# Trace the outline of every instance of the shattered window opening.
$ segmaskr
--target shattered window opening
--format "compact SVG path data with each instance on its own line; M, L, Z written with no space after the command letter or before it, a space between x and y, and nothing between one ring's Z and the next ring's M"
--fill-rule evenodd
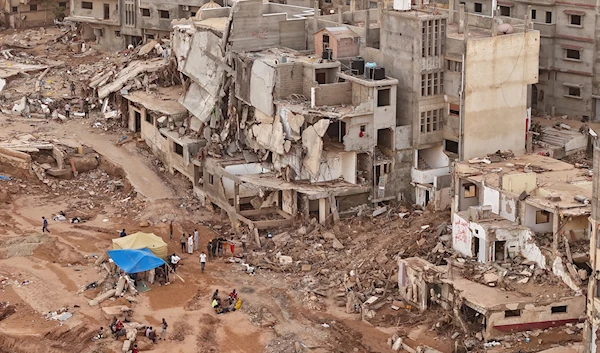
M475 184L471 183L468 183L463 185L464 191L464 196L465 198L469 198L476 197L477 195L477 187Z
M142 8L141 10L143 18L144 17L149 17L151 16L150 9L148 8Z
M31 4L30 7L30 9L28 10L32 11L36 11L38 10L37 5L38 4Z
M538 210L540 211L536 211L536 224L540 224L547 223L550 221L550 214L548 211L542 210Z
M499 11L501 16L511 17L511 8L507 6L499 6Z
M66 9L67 5L67 3L65 2L59 2L58 5L59 7L64 8Z
M385 106L389 106L391 104L390 95L391 90L388 88L386 89L382 89L378 90L378 94L377 105L379 107Z
M552 314L563 313L567 313L567 306L565 305L561 305L563 306L555 306L551 307L551 312Z
M161 19L169 19L170 17L169 11L163 10L159 10L159 14Z
M474 12L477 13L482 13L482 3L474 3Z
M208 176L208 181L210 185L214 185L214 175L209 173Z
M81 4L81 8L84 9L91 9L89 10L93 9L93 3L91 2L82 2Z

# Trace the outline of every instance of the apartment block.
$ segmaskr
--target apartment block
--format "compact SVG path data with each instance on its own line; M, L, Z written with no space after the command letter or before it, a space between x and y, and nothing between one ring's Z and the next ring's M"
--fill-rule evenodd
M3 0L0 11L1 19L0 23L4 22L5 26L11 28L18 28L40 26L53 23L55 19L60 20L69 15L71 5L68 0L54 2L37 0L29 0L25 1L19 0Z
M136 46L147 40L159 39L168 40L172 29L171 22L176 19L187 18L194 18L200 10L208 8L220 8L222 4L209 0L201 0L179 1L172 3L159 2L154 0L135 1L131 0L71 0L71 14L67 19L79 24L82 37L87 40L95 40L101 47L111 50L121 50L130 45Z
M597 20L598 4L593 1L570 2L566 1L550 1L538 2L526 1L466 0L459 2L451 2L450 6L457 12L460 4L464 2L467 12L481 18L496 16L502 21L509 22L514 18L523 18L527 15L534 24L534 28L540 32L540 49L539 82L531 87L531 109L539 114L564 115L578 119L590 119L595 121L600 119L600 106L598 102L600 91L596 61L597 55Z

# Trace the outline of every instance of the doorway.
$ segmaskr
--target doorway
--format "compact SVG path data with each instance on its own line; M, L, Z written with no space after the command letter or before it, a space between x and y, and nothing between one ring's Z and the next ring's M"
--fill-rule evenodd
M532 85L531 102L531 106L532 110L537 111L538 95L538 90L536 85Z
M471 245L472 253L472 257L478 260L479 260L480 246L480 240L478 237L474 236L472 238L472 247Z
M504 261L505 259L505 253L506 241L495 241L495 261Z
M110 19L110 9L109 4L104 4L104 19L106 20Z
M134 113L135 117L134 121L135 125L135 132L140 132L141 130L141 114L140 112L136 110Z

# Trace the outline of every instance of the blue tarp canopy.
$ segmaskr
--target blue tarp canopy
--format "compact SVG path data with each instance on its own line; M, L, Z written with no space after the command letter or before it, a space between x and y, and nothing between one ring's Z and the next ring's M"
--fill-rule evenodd
M112 250L108 251L108 254L118 267L127 273L135 273L147 271L155 268L164 264L163 260L156 256L147 248L141 249L126 249Z

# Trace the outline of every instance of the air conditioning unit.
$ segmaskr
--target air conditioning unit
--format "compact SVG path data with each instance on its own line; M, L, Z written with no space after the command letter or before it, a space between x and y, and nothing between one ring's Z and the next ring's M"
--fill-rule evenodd
M189 11L189 6L185 5L182 6L183 11Z

